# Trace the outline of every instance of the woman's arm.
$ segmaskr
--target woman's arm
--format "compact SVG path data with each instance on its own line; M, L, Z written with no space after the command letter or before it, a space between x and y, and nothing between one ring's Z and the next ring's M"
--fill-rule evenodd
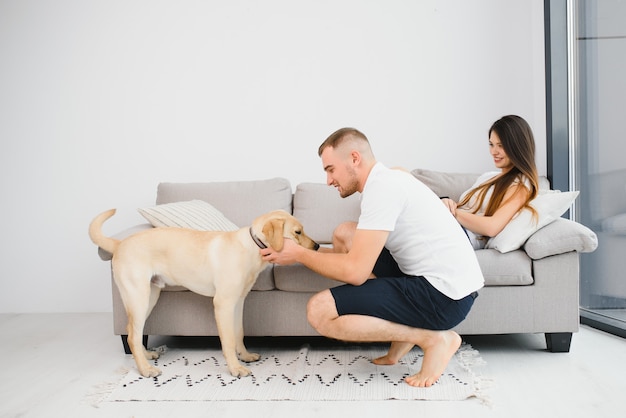
M519 184L511 186L503 198L503 202L493 215L489 216L474 214L465 209L457 208L455 212L453 213L460 224L467 229L477 234L489 237L493 237L503 230L508 223L519 210L523 207L530 192L524 185Z

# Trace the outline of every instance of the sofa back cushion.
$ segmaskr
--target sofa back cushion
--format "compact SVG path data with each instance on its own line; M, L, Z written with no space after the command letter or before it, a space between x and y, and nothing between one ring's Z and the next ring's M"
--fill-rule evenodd
M255 218L270 211L280 209L292 213L292 196L291 183L285 178L274 178L265 180L192 183L162 183L158 184L156 203L161 204L199 199L208 202L224 214L227 218L241 228L250 225Z
M440 197L446 196L457 202L459 201L461 195L466 191L470 189L482 173L456 173L442 172L418 168L411 171L411 174L421 181L432 190ZM539 176L539 189L550 189L550 181L544 176Z
M413 175L427 186L440 197L446 196L458 202L461 194L470 188L481 174L465 173L453 173L441 172L417 168L411 171Z
M301 183L296 188L293 200L293 214L303 224L305 232L313 239L320 244L327 244L332 242L332 235L335 228L341 223L348 221L357 221L360 213L360 194L356 193L346 198L341 198L338 191L333 187L320 183Z

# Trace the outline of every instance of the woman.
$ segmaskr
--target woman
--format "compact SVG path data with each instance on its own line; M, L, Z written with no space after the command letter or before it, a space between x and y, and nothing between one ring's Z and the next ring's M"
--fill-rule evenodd
M475 249L484 248L486 241L501 232L512 218L522 209L528 208L536 218L536 212L529 203L538 193L538 177L535 161L535 143L531 128L523 118L515 115L507 115L493 123L489 131L489 147L495 166L501 171L482 174L470 190L463 193L458 203L444 197L442 201L465 229Z

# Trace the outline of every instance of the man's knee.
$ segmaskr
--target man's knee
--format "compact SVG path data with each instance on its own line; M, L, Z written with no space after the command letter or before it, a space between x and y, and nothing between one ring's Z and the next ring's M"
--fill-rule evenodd
M331 290L325 290L316 294L310 298L307 304L307 320L312 327L321 334L324 335L323 329L325 324L332 319L338 317L334 299L330 291Z
M338 225L333 232L333 236L332 240L333 246L336 252L342 252L346 253L350 250L352 245L352 241L356 228L357 224L354 222L345 222Z

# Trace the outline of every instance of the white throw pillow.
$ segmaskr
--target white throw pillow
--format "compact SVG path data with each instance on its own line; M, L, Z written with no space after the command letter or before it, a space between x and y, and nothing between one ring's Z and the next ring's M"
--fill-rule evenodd
M534 207L538 214L538 218L534 219L530 210L525 209L518 213L500 233L487 241L486 248L496 249L502 253L509 252L520 248L533 233L552 222L568 210L579 193L578 191L564 192L549 190L540 190L538 195L531 201L530 205Z
M139 213L143 216L155 227L177 227L201 230L232 231L240 229L233 222L228 219L217 209L205 201L199 200L186 201L157 205L153 207L138 209Z

